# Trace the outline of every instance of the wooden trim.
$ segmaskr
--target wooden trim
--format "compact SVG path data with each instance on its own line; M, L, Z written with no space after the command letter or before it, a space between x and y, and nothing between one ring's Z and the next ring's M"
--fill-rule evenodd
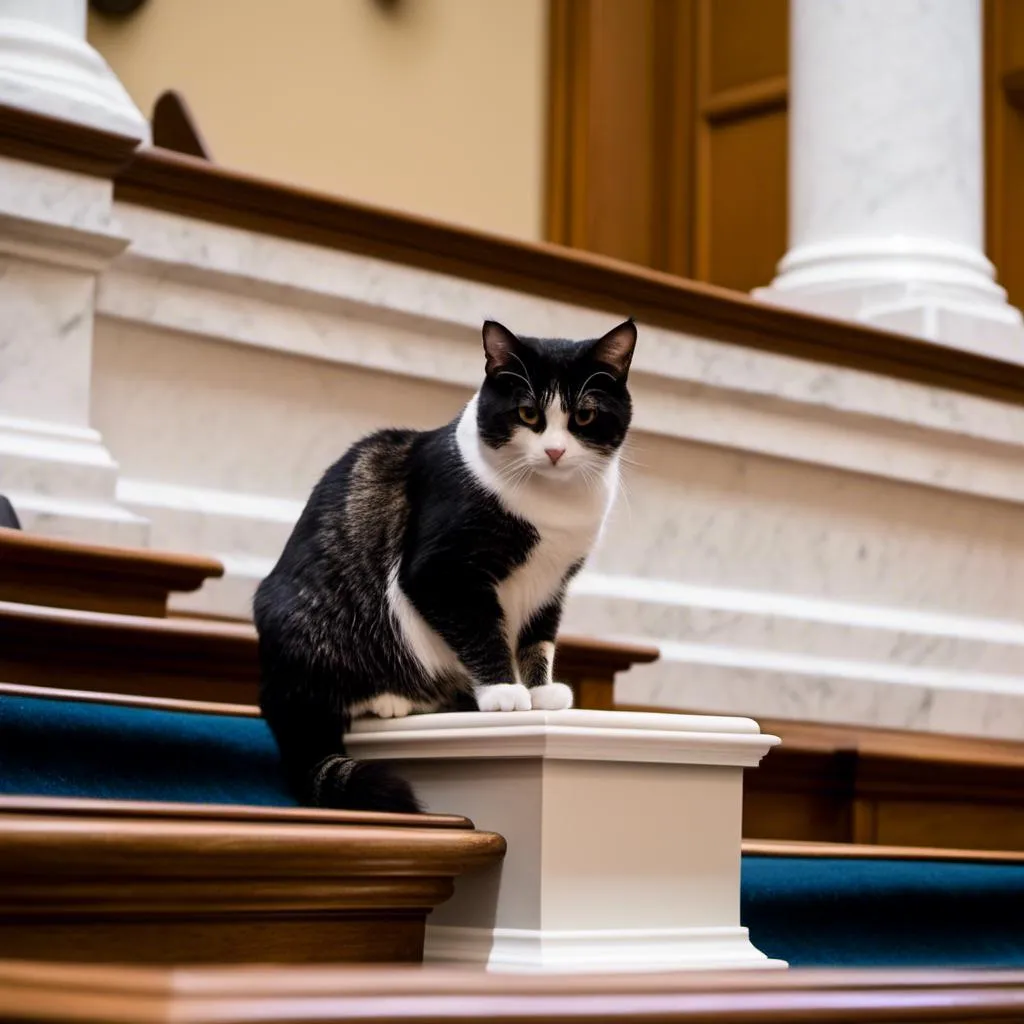
M129 163L138 145L136 139L62 120L0 103L0 152L6 157L109 179Z
M69 573L86 573L154 581L172 591L194 591L208 578L223 577L224 567L220 561L209 557L166 552L149 549L108 546L42 535L14 529L0 528L0 553L5 571L11 565L29 565L34 568L57 569Z
M420 961L426 913L452 895L455 876L497 864L505 853L502 837L461 827L363 824L242 818L236 809L224 817L197 812L108 814L101 801L95 813L80 805L49 811L0 809L0 956L114 963L139 963Z
M575 15L579 0L548 0L548 87L547 154L545 186L545 237L563 244L571 243L570 235L572 190L571 186L574 164L572 141L574 137L572 121L576 109L572 85L575 80L573 61L578 51L572 44Z
M782 742L781 750L799 750L808 754L856 753L873 757L929 763L939 760L954 766L997 766L1011 768L1024 768L1024 742L947 734L757 717L763 733L779 736ZM668 708L626 704L616 706L619 710L640 712L695 713L688 709Z
M177 91L172 89L164 92L158 97L154 105L152 120L153 145L205 160L212 160L211 151L185 98Z
M180 555L141 549L101 546L39 535L14 529L0 528L0 600L54 607L137 615L166 617L169 594L196 591L206 580L223 576L224 566L215 559L189 555Z
M655 82L654 109L655 127L654 181L652 194L655 198L654 265L672 274L685 278L694 276L695 213L695 115L696 71L691 58L696 30L696 4L689 0L655 0L655 69L662 77Z
M64 688L255 705L258 699L257 639L252 625L138 617L0 603L0 678L17 684L49 686L58 679Z
M990 863L1024 863L1024 851L1000 851L964 850L849 843L831 843L808 841L756 840L745 839L742 843L742 854L752 856L821 859L911 860L918 861L948 861Z
M403 814L384 812L333 810L297 807L276 807L245 805L227 805L79 798L11 795L0 795L0 814L9 813L70 817L100 817L141 821L190 821L247 822L269 826L276 824L359 825L396 828L440 828L473 829L473 823L463 816L442 814Z
M558 637L555 659L555 671L576 677L593 675L609 681L613 675L627 670L637 664L649 664L659 660L660 650L653 646L613 642L566 635Z
M759 114L786 110L788 105L788 77L784 75L717 92L706 97L701 107L701 114L710 124L723 124Z
M0 696L7 696L112 705L182 713L225 715L240 717L261 717L259 706L251 704L206 701L94 691L16 684L0 682Z
M519 975L440 967L350 967L343 970L297 966L140 968L14 961L0 963L0 1020L102 1024L120 1021L136 1024L222 1024L227 1021L381 1024L394 1021L422 1024L483 1020L512 1024L584 1020L591 1024L706 1022L713 1024L785 1024L797 1020L846 1024L923 1024L1016 1021L1024 1014L1024 971L890 970L825 970L685 972L674 974Z
M707 281L711 271L712 229L711 219L712 199L712 161L710 125L706 118L697 116L694 127L694 242L692 276ZM694 56L695 76L694 97L697 110L702 110L712 95L711 74L711 0L694 0L695 14L695 43Z
M361 254L600 309L619 317L630 312L646 323L752 348L1024 404L1024 366L863 325L765 305L741 294L551 244L515 241L284 185L177 154L153 149L140 153L114 184L118 200L239 228Z
M1024 68L1017 68L1002 74L1001 85L1009 103L1013 108L1019 111L1024 111Z
M1024 743L1012 741L901 730L784 720L767 718L759 720L764 730L780 737L784 747L809 751L833 752L843 750L881 758L895 758L919 762L930 762L938 759L956 766L998 766L1024 768Z
M92 695L114 694L205 703L255 705L258 699L257 633L251 624L172 618L152 618L32 606L0 601L0 681L55 696L62 691L86 691ZM556 649L556 670L567 683L574 684L585 678L598 678L611 687L615 674L635 664L655 661L659 653L656 648L587 640L569 636L560 638ZM55 679L63 685L53 688Z
M985 253L998 271L1002 265L1006 239L1002 213L1004 209L1004 187L1005 110L1002 101L1001 67L1002 63L1002 41L1005 31L1005 10L1001 0L983 0L982 8L983 28L983 84ZM1012 105L1012 99L1008 92L1007 98Z

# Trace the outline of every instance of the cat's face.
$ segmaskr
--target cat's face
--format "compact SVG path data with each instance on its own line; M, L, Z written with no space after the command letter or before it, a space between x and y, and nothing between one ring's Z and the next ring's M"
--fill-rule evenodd
M483 329L487 373L476 404L480 437L511 481L534 472L556 480L590 476L603 470L621 446L629 429L632 408L626 381L637 337L635 324L630 319L601 338L582 342L520 338L496 322L488 321Z

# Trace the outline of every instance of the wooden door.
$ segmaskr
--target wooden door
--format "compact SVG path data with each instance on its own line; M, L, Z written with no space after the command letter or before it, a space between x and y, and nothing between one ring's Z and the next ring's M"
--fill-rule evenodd
M1010 302L1019 307L1024 306L1024 0L985 0L986 154L986 215L987 253L996 266L1000 282L1007 290Z
M743 291L770 282L786 243L786 123L788 12L786 0L551 0L551 74L549 134L548 235L552 240Z

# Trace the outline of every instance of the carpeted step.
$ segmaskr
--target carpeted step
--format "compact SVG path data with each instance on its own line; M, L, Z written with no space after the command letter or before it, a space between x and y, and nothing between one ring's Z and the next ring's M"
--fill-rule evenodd
M766 955L806 967L941 966L990 967L1024 966L1024 856L923 851L912 853L847 845L772 843L746 843L742 879L742 919ZM282 807L295 804L280 778L276 747L265 723L248 708L218 713L117 705L106 702L6 694L0 697L0 794Z
M269 806L288 806L296 803L282 780L276 745L264 720L250 715L197 713L91 702L2 695L0 699L0 793L110 799Z
M980 853L900 850L887 856L885 849L846 848L841 856L767 856L746 852L742 864L742 920L767 956L785 959L794 967L1024 967L1024 859Z

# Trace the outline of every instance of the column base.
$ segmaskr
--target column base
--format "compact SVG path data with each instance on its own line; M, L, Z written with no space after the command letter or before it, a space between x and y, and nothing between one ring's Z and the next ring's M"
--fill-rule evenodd
M896 237L881 239L853 239L803 246L789 252L779 264L779 273L770 286L752 292L759 301L836 318L853 320L1009 361L1024 362L1024 316L1007 301L1005 290L996 283L994 267L982 254L968 247L934 240Z
M752 945L746 927L630 930L548 931L537 929L486 928L435 926L427 924L425 961L474 964L496 973L597 973L601 972L745 969L781 969L787 966L784 961L769 959Z
M479 828L503 834L509 845L503 865L460 880L452 899L437 909L427 923L427 956L431 959L485 966L488 970L578 972L781 967L756 949L739 920L743 769L755 767L777 738L763 735L748 718L570 710L425 715L390 721L357 721L346 743L354 758L390 760L431 811L452 811L470 817Z
M95 430L35 422L0 416L0 490L12 503L25 530L98 543L142 547L148 543L148 521L120 506L115 497L118 467Z
M135 106L124 87L98 52L84 40L38 21L15 17L0 17L0 102L13 106L149 143L151 136L149 123Z

